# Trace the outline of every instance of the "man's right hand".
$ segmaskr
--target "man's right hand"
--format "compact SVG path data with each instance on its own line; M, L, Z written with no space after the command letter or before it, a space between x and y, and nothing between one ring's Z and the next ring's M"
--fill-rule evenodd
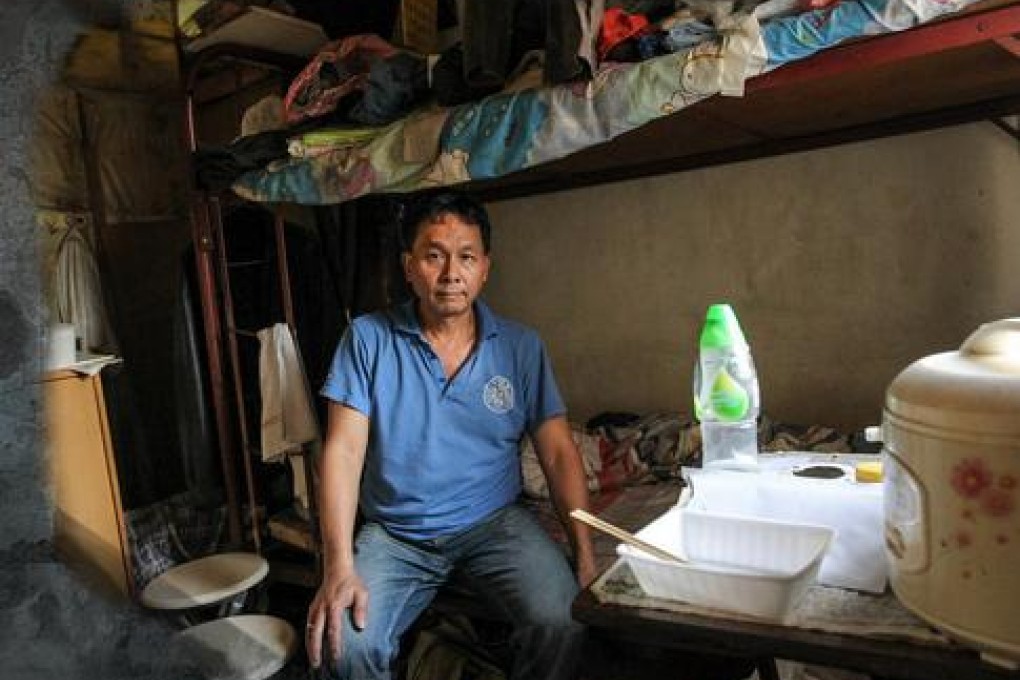
M322 661L322 645L324 637L328 645L329 657L334 661L339 659L342 652L341 646L343 618L350 608L353 624L358 630L363 629L366 623L368 600L368 592L357 573L351 568L332 574L326 574L309 608L306 629L306 646L309 662L313 668L318 668Z

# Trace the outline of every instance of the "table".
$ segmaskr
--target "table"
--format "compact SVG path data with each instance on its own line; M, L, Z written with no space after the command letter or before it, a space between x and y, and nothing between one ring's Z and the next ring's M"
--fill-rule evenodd
M621 641L647 646L700 652L756 660L762 680L775 673L775 666L762 660L780 658L867 673L873 677L891 680L1020 680L1020 671L1011 671L983 662L976 652L948 642L883 639L848 633L825 632L776 623L743 620L704 610L697 613L661 608L658 601L648 600L653 606L643 606L639 599L628 602L612 602L598 596L599 588L614 576L613 571L627 568L618 562L591 586L580 593L573 605L573 617L592 628Z

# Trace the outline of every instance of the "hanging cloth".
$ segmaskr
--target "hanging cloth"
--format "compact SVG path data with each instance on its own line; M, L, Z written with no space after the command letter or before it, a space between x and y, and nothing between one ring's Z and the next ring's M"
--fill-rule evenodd
M319 434L307 380L291 330L287 324L279 323L257 332L260 345L259 366L262 408L261 425L261 449L263 462L288 462L292 473L292 490L296 509L301 516L308 517L310 485L306 477L302 445L318 442Z
M258 332L260 347L259 367L262 405L261 433L262 441L262 461L267 462L277 462L287 453L300 452L303 445L318 438L318 431L307 384L291 331L286 324L279 323Z
M53 277L54 312L56 316L55 322L72 324L75 328L75 334L82 350L100 353L117 353L117 343L110 325L103 300L102 286L99 271L90 245L77 221L69 221L66 234L62 237L57 247L56 262Z

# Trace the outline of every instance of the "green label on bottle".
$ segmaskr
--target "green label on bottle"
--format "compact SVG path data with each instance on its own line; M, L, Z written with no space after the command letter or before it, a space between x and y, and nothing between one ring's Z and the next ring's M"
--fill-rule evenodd
M737 421L745 416L750 406L750 400L747 390L730 375L726 369L722 367L715 376L709 396L712 411L720 420L729 421Z

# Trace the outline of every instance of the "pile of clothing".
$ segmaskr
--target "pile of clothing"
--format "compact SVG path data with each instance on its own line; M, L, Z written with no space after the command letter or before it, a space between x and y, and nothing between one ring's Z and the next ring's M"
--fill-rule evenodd
M290 83L285 96L258 103L263 113L260 125L247 125L240 138L225 148L203 149L196 158L198 186L213 190L228 188L238 176L288 157L305 157L366 143L384 132L386 126L434 103L443 109L483 99L492 94L590 80L603 64L641 61L713 40L738 18L754 12L759 20L825 6L838 0L576 0L463 0L455 23L460 36L439 53L426 55L392 44L377 34L365 33L341 37L325 44ZM439 136L438 129L426 131L428 139ZM445 117L435 116L440 129Z
M657 412L642 415L620 412L606 412L593 417L584 424L572 426L572 436L582 455L589 490L593 493L606 493L628 486L681 479L681 468L700 466L702 450L700 428L697 421L679 413ZM845 432L820 424L802 425L777 422L763 413L758 422L759 449L764 452L792 451L839 452L866 452L874 449L874 445L866 443L863 431ZM531 498L541 499L548 498L548 492L536 452L529 440L522 442L522 475L525 494Z

